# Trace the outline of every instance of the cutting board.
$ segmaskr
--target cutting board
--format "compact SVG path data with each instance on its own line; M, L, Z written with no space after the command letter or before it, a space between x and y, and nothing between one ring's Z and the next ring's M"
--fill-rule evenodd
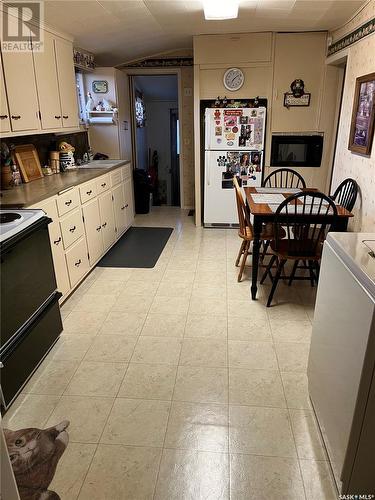
M23 181L26 183L43 177L43 175L37 151L35 147L31 144L16 146L12 152L13 158L20 170Z

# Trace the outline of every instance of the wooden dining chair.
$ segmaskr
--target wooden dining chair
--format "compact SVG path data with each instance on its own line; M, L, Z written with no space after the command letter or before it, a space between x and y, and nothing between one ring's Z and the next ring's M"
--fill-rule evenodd
M282 188L306 188L306 183L302 176L297 172L291 169L286 168L282 168L274 171L265 178L262 184L263 187Z
M294 263L288 284L290 285L294 279L307 279L311 281L312 287L319 276L319 262L325 237L328 232L337 219L337 209L333 200L319 191L303 191L287 198L276 208L274 224L274 238L270 244L270 249L273 254L261 280L262 284L268 275L273 282L266 306L270 307L279 280L287 260L293 260ZM297 269L309 269L309 277L303 276L296 276ZM273 263L277 263L276 274L272 276L271 270ZM299 266L300 261L309 263ZM286 237L282 236L285 230Z
M348 178L342 181L335 191L333 195L329 196L335 201L335 203L343 207L349 211L353 209L358 193L358 184L354 179Z
M248 255L251 255L250 247L254 237L252 224L250 220L250 215L243 198L240 186L236 177L234 177L233 182L235 189L236 202L238 214L239 226L238 234L242 241L240 249L236 260L235 265L238 266L241 260L240 270L238 276L238 282L241 281L246 262ZM273 223L264 224L261 235L261 239L264 241L272 240L274 236L273 233Z

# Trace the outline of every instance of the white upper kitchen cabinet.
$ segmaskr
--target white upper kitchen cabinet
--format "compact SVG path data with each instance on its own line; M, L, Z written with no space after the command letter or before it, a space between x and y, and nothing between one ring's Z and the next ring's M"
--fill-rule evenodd
M35 72L41 117L41 121L42 129L53 129L62 128L62 114L60 100L55 52L54 37L51 33L44 31L44 50L39 52L33 52ZM74 63L71 60L71 65Z
M10 124L10 120L8 107L4 79L1 56L0 59L0 132L2 133L11 131Z
M13 132L28 131L35 131L40 130L39 109L38 99L35 78L32 52L3 51L2 53L4 74L8 99L11 127ZM17 19L9 16L9 23L17 23Z
M79 127L78 108L75 75L73 60L73 47L71 42L58 38L54 38L57 70L63 125L64 128Z

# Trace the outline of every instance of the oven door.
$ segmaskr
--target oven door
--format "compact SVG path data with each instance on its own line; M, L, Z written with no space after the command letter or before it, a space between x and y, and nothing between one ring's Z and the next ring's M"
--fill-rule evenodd
M29 322L20 330L17 338L5 349L1 355L1 388L3 405L6 410L22 388L58 338L63 328L60 313L58 301L62 294L55 291L51 296L41 311Z
M57 287L56 282L51 251L48 229L49 218L43 217L20 233L1 244L1 343L0 347L2 351L28 320L37 314Z

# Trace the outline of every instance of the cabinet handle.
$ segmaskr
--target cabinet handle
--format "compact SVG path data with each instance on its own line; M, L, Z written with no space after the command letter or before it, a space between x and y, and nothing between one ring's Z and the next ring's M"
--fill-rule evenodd
M68 119L69 116L67 115L63 115L63 119Z
M122 205L121 210L124 210L125 208L125 206L123 206Z
M85 193L90 196L92 194L92 190L90 190Z
M61 115L55 115L55 119L61 119Z
M70 206L72 202L72 200L69 200L65 202L66 207L67 206Z
M129 205L127 204L126 203L125 208L128 208Z
M74 265L77 267L79 267L81 263L81 259L80 258L77 262L76 261Z
M102 226L104 229L107 225L107 222L106 222L102 224Z
M98 231L100 231L101 230L101 226L99 226L95 229Z
M73 227L68 230L73 233L76 229L76 226L73 226Z
M101 186L102 187L104 188L107 184L106 183L102 183Z
M1 120L9 118L8 117L8 115L0 115L0 118Z
M60 243L62 238L61 239L61 235L57 240L54 240L54 244L57 245Z
M11 115L11 118L14 120L18 120L22 117L19 115Z

